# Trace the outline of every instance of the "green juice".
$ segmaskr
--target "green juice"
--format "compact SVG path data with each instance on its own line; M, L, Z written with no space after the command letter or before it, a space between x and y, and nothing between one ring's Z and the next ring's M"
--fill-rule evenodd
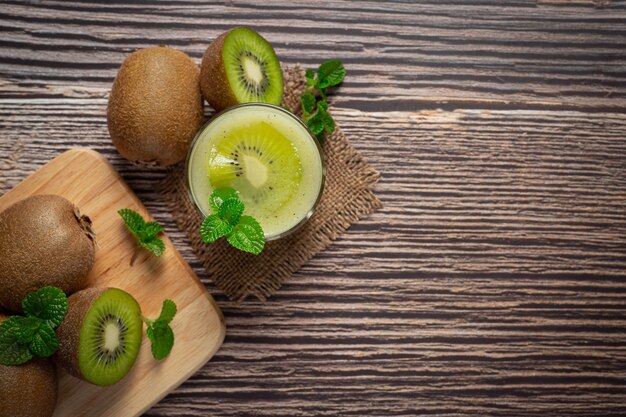
M309 218L322 193L324 178L324 165L319 145L302 122L289 112L271 105L254 103L234 107L220 114L201 129L191 147L187 164L188 182L192 198L199 209L205 216L211 213L209 197L214 189L224 187L234 187L245 205L245 214L255 217L262 227L267 239L278 238L292 231Z

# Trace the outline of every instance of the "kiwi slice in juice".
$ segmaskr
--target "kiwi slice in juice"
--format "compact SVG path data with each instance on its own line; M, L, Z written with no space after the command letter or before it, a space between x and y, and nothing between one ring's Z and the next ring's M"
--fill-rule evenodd
M141 310L136 300L129 294L122 290L114 288L91 288L73 294L69 299L68 313L65 320L58 329L59 340L58 363L71 374L94 384L105 386L114 384L124 377L131 369L139 353L142 336Z
M281 104L283 93L283 79L279 61L272 47L264 38L254 31L246 27L238 27L223 34L210 44L204 55L201 67L200 82L202 94L212 107L219 111L237 104L251 102L262 102L277 105Z
M291 199L301 183L302 175L302 166L297 150L289 140L279 131L267 123L261 121L258 125L233 130L228 135L213 146L209 156L209 178L213 188L231 187L238 191L241 199L246 205L246 209L251 209L251 213L271 213L275 212Z

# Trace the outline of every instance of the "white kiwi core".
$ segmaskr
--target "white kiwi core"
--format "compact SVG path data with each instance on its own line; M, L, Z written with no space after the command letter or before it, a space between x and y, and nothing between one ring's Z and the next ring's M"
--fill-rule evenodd
M115 323L107 323L104 329L104 348L112 353L119 345L120 335L120 331L118 327Z
M258 62L251 57L247 56L242 56L242 66L247 77L256 84L259 85L263 82L263 78L264 78L262 70Z
M243 158L243 162L246 168L246 177L250 184L251 185L256 188L260 188L267 180L268 174L268 170L266 166L260 161L252 156L244 155Z

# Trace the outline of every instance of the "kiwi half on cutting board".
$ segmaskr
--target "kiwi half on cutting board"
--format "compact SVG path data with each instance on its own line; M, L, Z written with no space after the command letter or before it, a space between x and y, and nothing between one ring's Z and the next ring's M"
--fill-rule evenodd
M56 358L59 364L70 374L97 385L105 386L114 384L120 380L130 371L139 353L142 336L142 323L140 306L130 294L115 288L91 288L73 294L69 299L68 312L65 321L58 327L59 347Z
M220 111L236 104L251 102L259 102L280 105L283 95L283 79L279 61L271 45L257 33L247 27L238 27L221 35L210 44L203 57L200 76L200 84L203 96L214 109Z

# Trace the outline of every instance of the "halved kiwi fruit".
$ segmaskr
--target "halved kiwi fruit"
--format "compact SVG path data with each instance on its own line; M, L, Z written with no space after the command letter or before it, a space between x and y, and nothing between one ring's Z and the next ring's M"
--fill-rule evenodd
M22 299L29 293L45 286L56 286L69 294L85 287L85 278L95 262L95 235L90 218L81 214L79 210L73 203L58 195L35 195L19 201L0 213L0 306L13 311L20 312Z
M142 326L140 306L132 296L124 291L114 288L92 288L73 294L69 299L68 313L65 320L57 330L59 338L58 363L71 374L94 384L105 386L114 384L123 378L131 369L139 352L142 336Z
M10 366L0 365L0 417L49 417L53 414L57 400L57 379L55 369L48 358L36 358L24 364L16 366ZM0 323L8 317L0 313Z
M249 208L266 212L275 212L288 201L299 187L302 177L302 168L298 152L291 142L279 131L267 123L261 122L252 129L248 128L235 129L229 135L218 142L211 150L209 157L209 180L214 188L231 187L239 191L240 197Z
M200 83L203 96L212 107L218 111L237 104L251 102L262 102L277 105L281 104L283 93L283 79L279 61L271 45L257 33L247 27L238 27L221 35L210 44L203 57L200 76Z

